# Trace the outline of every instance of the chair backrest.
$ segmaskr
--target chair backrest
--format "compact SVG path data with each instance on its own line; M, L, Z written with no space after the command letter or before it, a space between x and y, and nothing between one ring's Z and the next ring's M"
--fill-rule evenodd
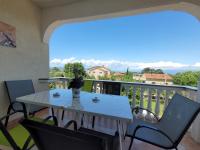
M200 110L200 103L198 103L187 98L178 94L175 94L167 107L159 123L159 127L176 143L174 144L178 144L190 126L198 114Z
M104 93L107 94L116 95L120 95L121 87L121 83L113 82L105 82L103 83Z
M10 102L16 101L16 98L19 97L35 93L35 92L32 80L14 80L12 81L5 81L5 85L7 90ZM29 111L32 112L34 112L39 110L43 108L42 107L33 105L32 104ZM16 109L21 109L21 106L17 105L16 106L15 104L14 109L18 110Z
M102 139L95 136L90 135L75 131L72 131L67 129L49 125L41 123L26 119L24 119L21 123L30 133L36 144L39 150L69 150L84 150L82 149L89 150L104 150L103 145L104 147L103 141Z

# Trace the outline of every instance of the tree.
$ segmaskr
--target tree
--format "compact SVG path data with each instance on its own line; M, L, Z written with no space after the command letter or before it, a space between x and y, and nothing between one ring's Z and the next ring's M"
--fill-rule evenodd
M66 77L72 77L73 75L73 63L69 63L65 64L64 68L64 72Z
M122 81L130 82L134 82L135 80L133 78L133 73L132 72L128 72L130 73L126 74L122 77Z
M173 80L174 84L182 85L193 86L197 86L197 83L200 77L200 73L199 71L195 72L191 71L186 71L188 72L178 73L177 74L173 76Z
M57 67L53 67L51 70L51 71L60 72L61 70Z
M64 76L64 72L58 68L56 67L54 67L50 69L49 74L50 77L60 77Z
M129 68L127 68L126 75L130 74L129 73Z
M151 73L160 74L164 74L163 70L161 69L155 69L147 67L148 68L144 68L141 72L142 74L147 73Z
M68 77L74 77L73 71L76 67L77 70L79 70L80 75L85 76L86 74L85 69L82 63L75 62L77 63L69 63L65 64L64 68L65 76Z

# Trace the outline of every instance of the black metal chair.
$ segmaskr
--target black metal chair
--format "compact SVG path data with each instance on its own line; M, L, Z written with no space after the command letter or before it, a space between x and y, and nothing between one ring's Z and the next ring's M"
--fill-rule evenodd
M73 120L70 121L63 127L68 128L69 126L73 126L74 127L74 131L76 131L87 134L91 135L96 136L105 140L106 144L105 143L106 147L106 150L115 150L119 149L119 135L117 131L116 130L115 135L111 135L107 134L97 131L95 131L95 130L82 127L81 126L78 130L77 126L77 122Z
M13 103L9 106L9 109L14 106L10 106L12 105L16 105L21 106L21 109L16 110L12 112L1 118L0 119L0 145L11 147L15 150L27 150L31 149L34 145L34 143L28 131L22 126L15 121L11 128L8 123L10 117L16 114L17 113L22 113L24 118L26 118L28 117L25 104L20 102L11 102ZM55 117L51 116L44 120L42 120L43 123L47 123L53 125L57 125L57 120ZM53 121L50 121L51 118L53 118Z
M103 85L104 93L107 94L116 95L120 95L121 89L121 83L115 82L104 82Z
M106 146L107 142L105 138L101 138L101 137L90 134L89 134L82 132L69 130L65 128L55 127L56 126L51 126L41 123L26 119L24 119L21 123L30 133L35 142L39 150L84 150L82 149L89 150L111 150Z
M200 111L200 104L185 97L178 94L175 94L166 109L161 119L156 123L152 123L141 120L134 117L133 122L130 126L129 124L126 134L126 136L131 137L131 142L129 148L129 150L130 150L134 139L137 139L165 149L177 149L177 147L186 132Z
M19 97L35 93L35 91L32 80L15 80L11 81L5 81L5 84L7 91L10 102L10 103L15 102L17 97ZM29 113L34 116L35 114L36 113L42 110L47 108L48 107L43 107L35 105L31 105L30 108ZM15 104L12 108L12 110L15 110L20 109L21 105ZM54 115L54 112L52 107L52 115Z

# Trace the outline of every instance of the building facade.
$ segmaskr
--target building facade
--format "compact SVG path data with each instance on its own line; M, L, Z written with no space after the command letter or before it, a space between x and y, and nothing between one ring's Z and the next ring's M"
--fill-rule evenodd
M146 73L142 74L137 74L133 75L133 79L137 81L142 81L143 83L154 84L167 85L171 85L173 84L173 80L171 76L167 74L157 74L149 73Z
M90 67L87 71L87 73L90 77L91 76L95 77L95 79L99 79L99 77L110 77L111 73L111 71L107 68L103 66L96 66L91 68Z

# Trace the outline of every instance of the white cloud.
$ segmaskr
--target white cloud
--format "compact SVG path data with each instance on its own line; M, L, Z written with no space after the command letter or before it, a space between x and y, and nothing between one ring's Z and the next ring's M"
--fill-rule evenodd
M200 62L198 62L193 65L195 67L200 67Z
M50 65L53 66L62 66L67 63L81 62L82 63L86 66L85 67L99 66L103 65L113 70L123 70L127 68L128 67L132 70L142 69L148 67L154 68L169 69L185 69L193 67L200 67L200 63L195 63L194 65L190 65L176 62L168 61L150 62L139 62L129 61L111 60L105 60L87 59L76 59L75 57L71 57L69 58L63 59L59 59L57 58L50 61Z
M60 59L54 59L50 61L50 65L53 64L54 65L58 65L62 64L62 60Z

